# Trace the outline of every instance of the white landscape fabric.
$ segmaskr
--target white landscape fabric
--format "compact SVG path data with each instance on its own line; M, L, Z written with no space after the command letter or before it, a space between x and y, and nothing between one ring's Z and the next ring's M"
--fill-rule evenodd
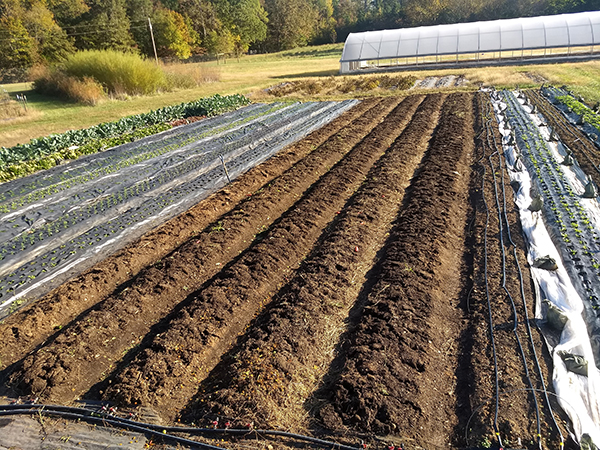
M540 306L542 291L545 298L565 312L568 319L560 337L560 342L553 348L549 345L554 367L553 376L553 384L560 404L572 421L574 437L579 443L583 434L588 434L596 445L600 445L600 405L598 397L600 385L600 371L596 368L595 359L585 323L582 316L583 304L581 297L574 287L539 213L533 213L527 209L532 201L530 196L531 178L527 170L517 171L511 170L519 151L515 146L502 143L511 179L517 180L521 187L515 195L516 203L519 210L521 223L528 246L528 261L530 265L538 258L548 255L555 259L559 267L557 271L551 271L530 267L536 290L536 319L543 319ZM588 377L569 372L558 352L562 350L584 357L588 362ZM583 193L586 182L586 175L575 165L571 167L561 166L576 193ZM506 120L502 111L508 106L501 101L493 100L501 134L506 137L511 134L511 126ZM596 199L585 199L582 203L594 223L596 229L600 229L600 206ZM548 143L557 161L562 161L566 153L562 144ZM539 127L541 120L538 115L529 113L530 107L525 106L527 112L542 133L548 134L547 127Z

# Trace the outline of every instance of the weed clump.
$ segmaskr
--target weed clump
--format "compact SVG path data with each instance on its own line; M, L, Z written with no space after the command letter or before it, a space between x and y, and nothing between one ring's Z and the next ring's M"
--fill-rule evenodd
M150 61L132 53L123 53L112 50L89 50L73 54L59 66L59 70L69 76L80 79L91 78L102 85L108 94L117 97L124 95L147 95L167 88L167 79L163 70Z
M42 93L65 98L73 101L90 105L94 105L107 96L118 99L124 99L129 96L146 95L177 89L189 89L204 83L218 81L221 76L218 71L200 67L183 65L157 66L154 62L133 53L124 53L112 50L87 50L70 55L65 61L51 68L39 67L32 70L31 75L36 90Z
M60 97L76 102L94 106L106 96L103 86L91 77L78 78L74 76L71 76L56 68L49 68L40 66L32 69L31 76L34 81L34 89L39 92L48 95Z

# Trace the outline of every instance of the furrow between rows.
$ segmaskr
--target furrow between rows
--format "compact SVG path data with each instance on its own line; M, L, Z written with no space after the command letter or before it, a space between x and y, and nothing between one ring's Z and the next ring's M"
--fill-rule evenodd
M412 97L406 99L391 112L388 117L358 144L350 154L314 185L311 191L262 236L262 240L252 247L201 290L191 300L173 319L165 323L161 331L124 371L111 380L104 398L120 403L149 405L158 409L163 417L171 419L185 406L198 389L198 383L204 379L264 305L309 252L326 227L362 183L371 166L377 161L410 120L421 99Z
M260 315L244 335L241 343L230 351L202 386L195 400L188 406L185 420L204 424L208 416L212 422L214 417L240 424L254 422L256 427L301 430L309 426L309 400L332 364L336 345L345 327L345 323L381 247L396 215L412 176L422 158L437 122L439 110L444 98L442 94L433 94L422 102L409 125L370 171L365 182L344 209L339 219L296 273L294 277L277 295L273 304Z
M71 314L77 315L73 322L50 337L49 345L77 348L78 358L92 358L101 364L100 374L118 360L123 352L138 345L151 326L222 268L221 264L227 261L249 246L258 231L272 223L286 210L321 176L371 130L399 101L393 99L375 105L352 123L352 127L345 127L259 192L238 205L217 223L175 250L161 262L145 269L129 282L129 286L110 295L95 305L87 302L88 312L81 306ZM2 364L6 366L17 361L25 355L23 350L26 333L33 333L32 328L23 328L17 323L12 323L3 353ZM45 348L40 355L45 354L46 363L40 367L43 372L37 382L43 379L59 379L66 374L61 361L53 361ZM47 322L48 317L32 317L39 308L32 308L31 322L41 325L34 337L39 339L40 331L46 331L46 337L66 322ZM87 288L81 295L58 296L53 304L57 309L53 318L58 319L60 311L72 302L75 310L77 300L85 304ZM108 339L111 343L100 353L89 354L89 348ZM76 390L67 394L66 399L82 394ZM33 391L50 393L45 386ZM35 360L36 356L30 356L29 361ZM62 358L74 359L63 354ZM215 233L216 228L223 232Z

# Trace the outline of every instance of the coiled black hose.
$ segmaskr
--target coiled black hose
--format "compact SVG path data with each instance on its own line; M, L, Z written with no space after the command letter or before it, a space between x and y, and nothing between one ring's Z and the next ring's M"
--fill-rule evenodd
M91 423L103 425L109 425L158 437L164 440L204 450L223 450L223 448L176 436L170 433L184 433L203 436L210 435L221 435L242 436L251 433L267 436L284 437L317 445L328 449L351 450L359 450L359 448L307 436L275 430L243 429L223 429L165 426L143 423L107 414L103 411L96 411L91 409L56 405L28 404L13 404L11 405L0 405L0 416L21 415L26 415L34 413L44 414L85 421Z

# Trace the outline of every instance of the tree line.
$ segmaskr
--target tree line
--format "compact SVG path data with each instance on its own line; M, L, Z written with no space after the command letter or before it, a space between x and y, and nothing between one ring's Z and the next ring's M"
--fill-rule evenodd
M76 50L101 49L132 50L148 56L154 55L150 33L149 18L159 57L185 59L192 55L244 53L251 49L261 52L277 51L306 45L343 41L350 32L482 20L574 12L600 9L600 0L298 0L0 0L0 71L58 62Z

